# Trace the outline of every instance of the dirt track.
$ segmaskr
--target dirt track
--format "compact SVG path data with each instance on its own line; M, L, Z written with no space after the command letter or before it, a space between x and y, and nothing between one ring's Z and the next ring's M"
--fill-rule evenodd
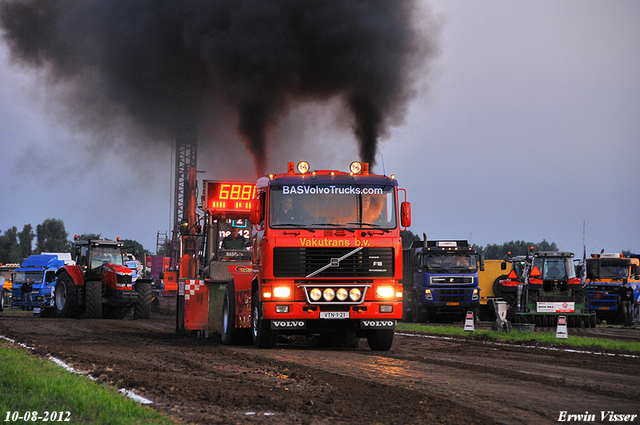
M35 318L23 311L0 312L0 335L35 348L36 355L57 357L75 368L118 386L130 389L153 401L152 407L187 423L209 424L218 423L358 424L455 423L476 424L557 423L560 414L595 414L595 420L581 423L603 423L600 411L640 415L640 357L626 353L578 352L531 347L508 346L482 342L397 333L392 349L387 353L371 352L364 341L359 349L329 349L314 347L311 341L285 342L270 350L258 350L251 347L229 347L218 345L214 340L175 335L175 316L155 313L151 320L139 321L52 319ZM640 341L640 330L626 330L618 334ZM637 415L632 423L640 423Z

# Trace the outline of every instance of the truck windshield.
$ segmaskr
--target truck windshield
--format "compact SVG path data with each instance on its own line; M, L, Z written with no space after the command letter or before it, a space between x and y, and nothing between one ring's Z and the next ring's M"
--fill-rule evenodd
M473 254L431 254L423 256L423 262L422 266L432 273L448 273L452 272L465 273L471 273L477 271L477 255Z
M588 260L587 262L587 273L590 278L594 278L617 280L627 279L629 276L630 261L622 259L620 260L601 259L599 264L600 266L598 270L598 260Z
M16 271L15 274L15 278L14 283L20 284L26 282L28 277L33 285L42 283L44 273L41 271Z
M270 193L269 225L273 228L368 228L393 229L397 227L395 192L394 186L367 186L330 184L332 185L323 185L271 186Z
M558 258L536 257L532 265L538 267L542 274L541 278L544 280L562 280L571 279L576 277L575 270L570 258Z

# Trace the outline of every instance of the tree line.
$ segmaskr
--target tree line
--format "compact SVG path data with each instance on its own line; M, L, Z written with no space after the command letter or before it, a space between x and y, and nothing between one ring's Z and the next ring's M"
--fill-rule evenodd
M14 226L6 230L0 236L0 264L13 263L21 263L28 257L33 254L39 254L45 252L56 252L60 253L67 252L72 253L73 241L69 240L69 236L65 228L64 222L60 219L54 218L48 218L40 224L36 226L35 233L31 224L24 225L22 231L18 232L18 228ZM126 251L133 253L135 249L140 253L146 253L142 245L134 240L126 239L122 241L125 247L132 247ZM103 239L100 234L83 234L77 238L81 240L98 239Z
M0 237L0 264L13 263L20 263L32 254L39 254L43 252L72 252L73 241L69 240L69 236L61 219L51 218L36 226L35 233L31 224L26 224L20 232L15 226L5 231ZM507 242L500 244L490 244L483 246L473 245L477 252L484 255L485 259L503 259L508 256L525 255L529 247L533 246L535 251L558 251L557 245L553 242L549 243L544 238L541 242L535 243L520 240ZM148 253L138 241L125 239L123 243L128 252ZM419 236L409 231L401 232L403 248L407 248L415 241L422 240ZM101 234L84 234L79 236L79 240L102 239ZM34 249L32 243L36 241Z
M479 254L483 254L486 259L505 259L511 256L525 255L530 247L535 251L558 251L557 243L546 241L544 238L541 242L535 243L521 240L506 242L502 244L489 244L485 246L481 246L474 244L472 246ZM410 247L413 241L418 241L423 240L418 236L410 231L406 231L401 233L403 249Z

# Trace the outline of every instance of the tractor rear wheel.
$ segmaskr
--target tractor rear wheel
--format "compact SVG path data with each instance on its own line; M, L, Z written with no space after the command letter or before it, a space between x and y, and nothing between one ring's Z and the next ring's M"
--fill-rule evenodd
M506 275L501 275L495 279L492 286L493 292L495 297L501 297L501 288L500 281L505 280L506 280L508 276Z
M236 305L235 286L233 282L229 282L225 290L223 302L221 322L221 342L225 345L230 345L234 344L243 345L251 342L251 337L249 329L240 329L236 328Z
M74 317L78 315L78 312L75 306L76 302L76 293L74 281L69 274L63 272L58 276L55 288L55 293L54 298L55 300L54 313L56 317Z

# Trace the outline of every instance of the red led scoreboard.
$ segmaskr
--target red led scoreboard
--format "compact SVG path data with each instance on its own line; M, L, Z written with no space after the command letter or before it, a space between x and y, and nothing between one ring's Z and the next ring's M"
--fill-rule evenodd
M236 216L240 217L244 216L248 217L251 210L251 201L255 196L255 183L204 180L204 194L203 198L204 202L203 209L213 214Z

